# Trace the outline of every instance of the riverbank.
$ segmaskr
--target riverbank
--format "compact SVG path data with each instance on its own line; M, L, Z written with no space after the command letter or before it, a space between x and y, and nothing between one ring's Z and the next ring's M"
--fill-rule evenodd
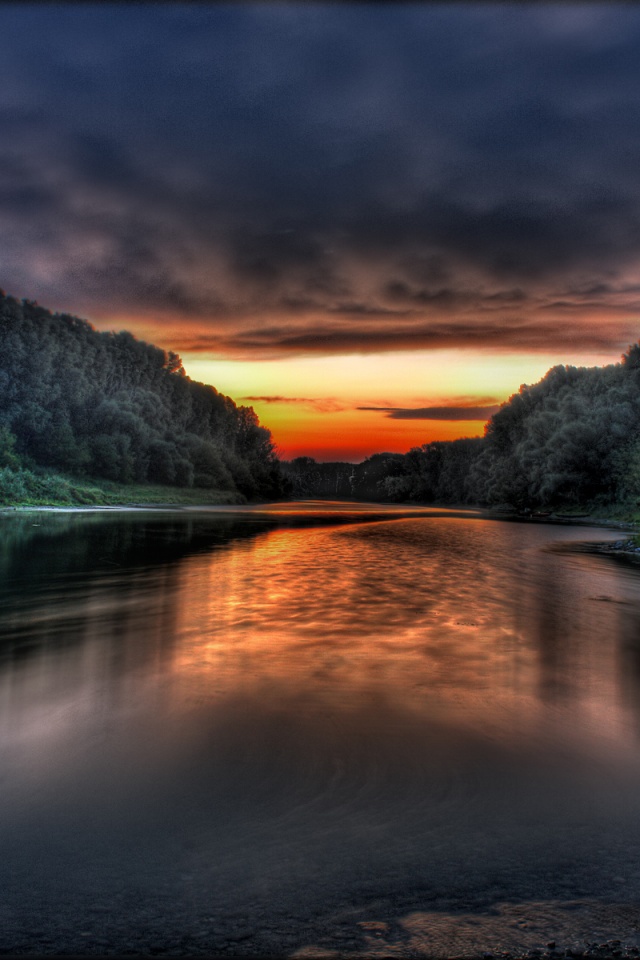
M48 471L6 470L0 470L0 513L32 509L45 510L143 508L151 507L176 508L188 506L239 506L248 504L247 497L236 491L147 484L125 484L102 479L82 479ZM640 532L640 514L636 504L594 504L577 505L571 509L555 510L551 507L534 510L520 510L508 503L493 505L418 503L412 502L403 504L380 503L382 507L419 507L469 510L476 509L495 519L559 524L609 527L629 533ZM636 545L627 540L622 545L615 547L616 552L635 553ZM363 507L365 500L342 501L352 503L354 508ZM607 544L609 553L615 549Z
M632 562L640 564L640 536L635 536L623 539L617 541L604 543L585 543L580 545L581 552L586 552L599 554L608 556L623 557L632 561Z
M0 511L28 508L82 508L101 507L237 505L247 503L247 497L236 491L147 484L124 484L102 479L80 479L50 472L14 471L4 470L0 490Z

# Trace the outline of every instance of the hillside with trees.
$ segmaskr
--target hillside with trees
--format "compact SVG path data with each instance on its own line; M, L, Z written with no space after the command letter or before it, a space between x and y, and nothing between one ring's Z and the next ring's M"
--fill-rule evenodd
M305 457L283 464L297 495L330 496L335 482L340 495L359 499L406 502L495 505L507 504L519 511L619 504L633 509L640 501L640 345L631 346L619 364L590 368L561 365L552 368L538 384L524 385L489 420L484 437L427 443L404 454L378 454L359 464L317 464Z
M261 425L252 408L239 406L212 387L189 379L178 356L136 338L128 332L100 333L84 320L65 314L54 314L30 300L19 301L0 290L0 498L9 503L36 487L46 488L47 473L58 472L78 478L93 478L128 485L152 484L225 491L239 499L278 498L286 489L269 431Z

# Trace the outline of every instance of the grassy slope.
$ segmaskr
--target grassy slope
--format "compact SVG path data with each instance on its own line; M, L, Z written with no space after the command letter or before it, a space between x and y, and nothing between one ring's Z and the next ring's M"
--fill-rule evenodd
M214 490L156 485L122 484L105 480L75 478L52 472L37 472L0 469L0 507L51 506L107 506L132 505L195 505L237 504L246 502L246 498L238 493L225 490Z

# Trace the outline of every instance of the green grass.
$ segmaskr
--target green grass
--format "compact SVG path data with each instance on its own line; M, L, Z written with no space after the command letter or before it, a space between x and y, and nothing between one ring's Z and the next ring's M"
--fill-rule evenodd
M232 491L150 485L122 484L105 480L89 479L80 479L46 471L13 470L6 468L0 470L0 507L79 506L212 505L247 503L243 495Z
M640 512L637 503L595 503L587 504L578 510L578 508L557 510L566 516L570 516L575 513L586 513L595 518L632 524L640 524Z

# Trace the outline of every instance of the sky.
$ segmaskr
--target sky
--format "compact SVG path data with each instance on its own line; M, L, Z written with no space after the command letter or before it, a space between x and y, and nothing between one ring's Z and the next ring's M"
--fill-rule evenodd
M536 382L554 364L596 365L614 362L640 335L640 8L631 4L263 3L233 4L0 4L0 286L13 295L86 318L100 330L126 330L181 355L187 374L254 408L273 435L280 455L353 460L381 451L403 452L420 443L482 434L489 415L524 383Z

